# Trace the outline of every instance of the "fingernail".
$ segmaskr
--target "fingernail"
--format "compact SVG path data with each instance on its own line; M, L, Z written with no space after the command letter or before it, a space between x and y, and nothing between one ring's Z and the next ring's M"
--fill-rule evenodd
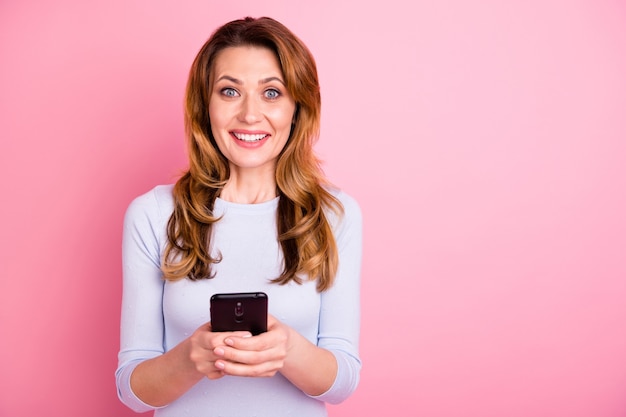
M224 343L227 345L232 346L233 344L233 343L232 339L228 338L224 340Z
M224 363L220 362L221 361L216 361L215 363L215 367L221 370L223 370L225 367Z
M223 356L224 354L225 353L223 348L219 347L214 349L214 353L219 356Z

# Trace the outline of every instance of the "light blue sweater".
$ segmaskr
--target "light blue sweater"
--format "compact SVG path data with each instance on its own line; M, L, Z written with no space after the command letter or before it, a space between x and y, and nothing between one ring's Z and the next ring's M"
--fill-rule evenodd
M143 412L155 409L139 400L130 389L130 376L136 365L145 360L160 355L191 335L198 327L209 321L209 299L213 293L262 291L268 294L270 314L299 332L311 342L332 352L338 361L338 372L333 386L325 393L316 397L306 395L278 373L272 378L225 377L215 380L203 379L179 399L164 407L157 408L154 415L160 417L261 416L276 417L284 416L311 417L327 416L325 402L338 403L345 400L357 387L361 365L358 350L360 319L360 272L362 248L362 222L360 208L354 199L340 191L333 191L344 206L345 214L341 219L329 213L339 251L339 270L332 288L320 294L316 291L315 280L300 285L293 283L286 285L270 284L269 280L280 275L282 255L277 239L276 216L279 198L260 204L236 204L219 199L215 201L214 215L223 217L214 228L211 250L213 254L221 253L223 260L214 266L215 278L196 281L186 279L175 282L164 281L160 270L161 258L167 241L166 224L173 210L172 185L157 187L132 201L126 213L123 236L123 290L120 351L116 380L119 398L134 411Z

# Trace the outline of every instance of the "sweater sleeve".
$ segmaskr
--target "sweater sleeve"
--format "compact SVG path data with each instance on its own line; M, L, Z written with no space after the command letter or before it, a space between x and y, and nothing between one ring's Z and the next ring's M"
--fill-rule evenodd
M123 290L121 316L120 350L118 356L118 367L115 374L118 396L123 403L136 412L143 412L155 409L141 401L132 391L130 385L130 377L135 367L143 361L158 356L164 352L164 335L162 301L164 283L160 267L162 231L165 230L163 216L161 215L157 192L154 190L135 199L129 206L125 215L122 240Z
M344 193L340 193L338 197L344 206L344 216L337 220L334 229L339 252L339 267L333 286L321 295L321 303L318 339L318 346L326 349L332 352L336 358L338 366L337 375L333 384L328 391L313 398L333 404L341 403L352 394L358 385L361 366L361 361L359 355L360 317L360 276L362 252L362 217L360 209L356 201Z

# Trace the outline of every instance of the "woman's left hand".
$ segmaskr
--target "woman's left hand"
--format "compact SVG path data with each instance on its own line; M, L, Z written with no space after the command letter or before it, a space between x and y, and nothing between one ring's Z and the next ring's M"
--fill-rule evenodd
M215 367L221 370L226 375L257 377L269 377L273 376L282 369L290 348L289 344L293 330L288 326L278 321L275 317L268 315L268 328L267 332L251 337L227 337L224 341L225 345L216 347L213 352L219 359L215 363Z

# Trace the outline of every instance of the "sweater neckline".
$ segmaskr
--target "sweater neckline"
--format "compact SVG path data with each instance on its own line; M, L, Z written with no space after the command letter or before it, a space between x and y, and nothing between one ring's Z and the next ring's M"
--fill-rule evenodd
M279 198L278 196L270 200L264 202L252 204L238 203L227 201L217 197L214 206L214 212L236 211L246 213L250 213L252 214L273 211L278 207Z

